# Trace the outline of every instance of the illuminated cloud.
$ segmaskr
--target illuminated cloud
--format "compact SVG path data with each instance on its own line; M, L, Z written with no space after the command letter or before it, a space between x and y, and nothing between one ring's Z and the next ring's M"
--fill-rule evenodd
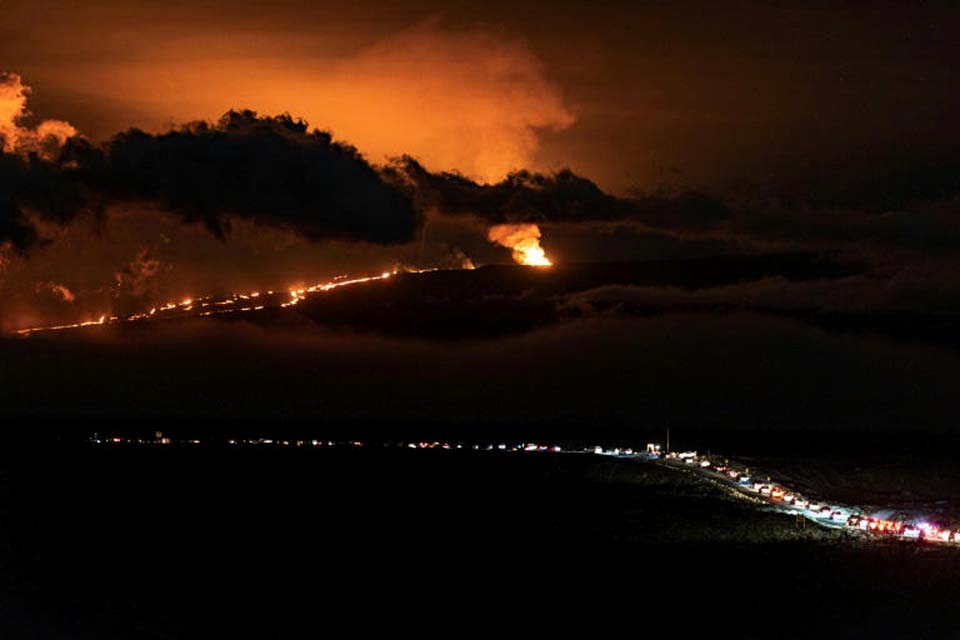
M19 128L17 123L24 113L26 102L26 96L29 89L23 85L20 77L16 74L0 73L0 139L0 151L11 153L15 150L19 139Z
M565 129L574 124L576 115L536 52L521 39L485 28L452 29L430 20L345 50L324 51L324 41L299 51L295 61L269 50L249 49L224 53L206 36L193 41L187 58L179 48L172 52L152 50L143 60L84 67L73 77L58 79L59 86L84 94L97 87L90 108L100 115L94 120L112 122L104 134L133 125L155 134L169 127L169 123L216 118L229 109L253 109L260 113L293 113L358 146L373 164L401 154L412 154L433 170L458 170L480 181L499 181L511 170L533 165L543 132Z
M24 126L23 121L28 114L26 107L27 97L31 91L30 87L26 86L19 75L11 73L0 73L0 153L36 153L47 159L55 157L58 149L64 145L67 140L77 134L76 129L66 122L55 120L45 120L34 128Z
M339 62L328 75L319 75L313 88L318 115L337 132L359 145L374 158L407 153L416 156L433 169L457 169L482 181L497 181L515 169L531 166L539 143L539 130L561 130L575 123L575 116L556 85L547 78L546 69L531 49L523 42L478 29L461 32L443 30L430 22L388 37L348 59Z

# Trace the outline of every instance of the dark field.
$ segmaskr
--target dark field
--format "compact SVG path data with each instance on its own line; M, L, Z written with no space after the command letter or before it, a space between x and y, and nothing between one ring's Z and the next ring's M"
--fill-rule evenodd
M373 448L303 449L70 445L55 447L24 446L4 451L0 479L0 638L208 638L252 634L262 637L315 637L350 625L351 632L440 629L446 635L505 625L545 631L547 625L596 634L614 625L677 629L682 638L696 626L737 630L738 637L779 637L824 632L836 637L953 637L960 595L960 552L908 543L872 543L845 533L798 527L792 518L755 511L700 480L647 463L619 462L583 454L538 454Z

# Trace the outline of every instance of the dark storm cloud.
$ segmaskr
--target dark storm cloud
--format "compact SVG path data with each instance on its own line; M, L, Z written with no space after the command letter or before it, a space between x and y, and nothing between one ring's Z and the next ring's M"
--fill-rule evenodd
M289 116L259 117L252 111L229 112L215 125L199 122L157 136L133 129L108 141L99 164L93 168L92 178L111 199L150 201L191 221L199 221L219 235L229 227L229 217L240 217L288 228L311 240L342 239L385 244L403 243L412 239L420 222L408 196L397 186L387 183L354 147L333 141L329 133L308 129L308 124Z
M703 229L715 228L732 215L724 203L708 195L693 191L660 195L639 195L629 198L616 197L601 190L595 183L568 170L546 175L523 170L509 174L503 181L487 185L478 183L457 173L431 173L413 158L403 157L395 165L395 169L408 177L414 184L423 205L453 215L471 214L491 223L518 222L584 222L629 220L653 227Z
M7 242L20 251L26 251L41 241L30 216L36 214L46 220L60 224L64 224L80 213L86 211L96 211L98 204L86 187L72 171L66 171L56 163L43 160L35 155L26 157L0 152L0 244Z
M0 155L0 241L25 250L38 240L29 215L64 224L82 211L98 211L111 204L152 204L189 222L199 222L222 238L230 228L230 220L238 218L288 229L311 240L340 239L390 245L412 241L427 210L454 217L471 216L484 223L629 224L644 233L660 234L691 243L716 242L729 251L816 250L852 249L888 261L910 256L952 257L960 247L960 227L956 224L960 202L960 164L942 152L933 160L908 155L853 172L785 187L782 193L743 192L722 198L689 189L617 196L567 169L548 175L523 170L493 184L482 184L456 173L432 172L407 155L382 168L370 165L355 148L288 116L260 117L250 111L229 112L216 124L198 122L156 136L136 129L119 134L100 147L77 137L68 141L60 153L46 158Z
M960 147L953 145L926 145L889 151L859 150L856 160L822 162L796 175L784 175L775 189L775 195L789 201L807 201L823 206L854 207L879 211L909 208L920 204L951 199L960 193Z
M944 256L955 254L960 247L960 230L957 225L960 215L955 198L938 202L922 202L911 205L909 209L879 210L872 208L817 206L808 204L794 205L781 203L747 203L741 207L726 229L727 234L764 246L815 248L835 248L854 247L878 249L882 251Z
M410 241L420 225L420 217L403 187L388 182L351 146L333 141L328 133L309 129L306 123L288 116L260 117L251 111L229 112L216 124L194 123L157 136L134 129L120 134L101 147L79 138L70 139L56 157L44 158L7 153L0 155L0 241L25 251L39 240L29 215L63 225L85 211L99 212L107 205L145 203L178 215L188 222L199 222L221 237L228 231L232 217L289 229L311 240L340 239L389 245Z
M36 231L33 226L25 222L18 205L8 194L7 196L0 196L0 243L7 242L20 251L24 251L33 246L38 240Z
M177 214L189 222L200 222L220 237L229 230L230 219L237 217L291 229L311 240L342 239L394 244L410 241L421 224L421 211L430 207L448 215L470 214L490 223L513 221L585 222L628 220L650 227L681 231L717 229L732 213L720 200L695 192L617 197L606 193L589 180L566 170L547 176L520 170L498 183L484 186L454 173L432 173L408 156L379 171L366 162L354 147L333 141L328 133L308 130L307 124L288 116L260 117L251 111L230 112L214 125L198 122L156 136L136 129L117 135L101 147L74 137L53 162L29 161L32 171L63 182L41 191L53 197L65 188L70 195L77 184L86 187L89 203L70 196L64 203L36 201L31 208L45 218L65 223L82 210L120 203L148 203ZM10 229L4 237L24 249L30 244L31 229L19 215L10 214ZM23 162L10 156L11 163Z
M960 147L928 150L906 150L894 155L867 154L856 164L842 165L826 162L811 174L784 176L776 185L741 187L725 199L735 213L724 227L725 234L757 245L811 249L834 248L853 248L879 253L886 259L902 259L906 257L953 257L960 248Z

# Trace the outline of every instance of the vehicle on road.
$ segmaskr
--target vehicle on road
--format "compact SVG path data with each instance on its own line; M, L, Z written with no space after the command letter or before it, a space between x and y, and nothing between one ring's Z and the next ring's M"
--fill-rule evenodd
M900 536L909 539L919 539L921 536L921 531L917 527L910 525L905 525L900 532Z

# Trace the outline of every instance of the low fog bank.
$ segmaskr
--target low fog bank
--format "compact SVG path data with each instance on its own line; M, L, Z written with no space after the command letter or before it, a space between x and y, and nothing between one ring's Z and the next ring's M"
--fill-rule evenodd
M157 417L171 420L264 420L277 426L296 421L319 426L346 421L443 425L576 424L586 433L613 425L638 430L659 430L668 423L677 429L785 429L956 432L960 358L954 350L869 337L830 333L788 318L733 311L713 316L677 313L645 318L600 315L496 339L437 341L322 329L310 323L293 326L258 326L244 322L194 321L126 327L96 327L79 332L0 341L0 413L11 430L39 428L48 419L57 419L59 426L87 431L97 425L81 418L130 419L131 428Z

